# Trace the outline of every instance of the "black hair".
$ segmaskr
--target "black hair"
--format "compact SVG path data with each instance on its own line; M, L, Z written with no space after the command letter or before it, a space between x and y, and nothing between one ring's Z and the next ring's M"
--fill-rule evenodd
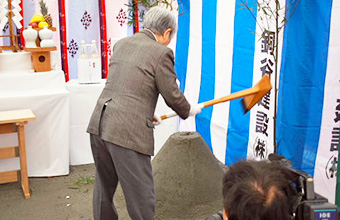
M291 200L294 195L294 189L292 185L292 181L294 178L292 172L282 165L266 162L268 161L240 161L231 166L224 176L223 185L224 209L225 209L229 220L287 220L291 218Z

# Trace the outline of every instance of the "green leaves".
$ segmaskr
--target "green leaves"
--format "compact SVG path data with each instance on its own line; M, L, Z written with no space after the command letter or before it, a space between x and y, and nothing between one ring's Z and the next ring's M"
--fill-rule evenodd
M162 5L166 7L166 8L170 8L171 11L175 9L174 7L175 0L129 0L128 4L124 4L128 7L128 24L136 26L137 22L143 22L145 13L152 7L158 5ZM136 14L138 14L138 20L136 20ZM136 2L138 5L138 7L136 7Z

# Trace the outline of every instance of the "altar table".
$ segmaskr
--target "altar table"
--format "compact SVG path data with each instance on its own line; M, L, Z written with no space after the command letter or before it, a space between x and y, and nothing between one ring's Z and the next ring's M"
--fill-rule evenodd
M27 158L28 176L52 176L67 175L69 171L69 93L66 89L64 74L63 70L37 73L31 72L22 72L0 73L0 111L6 111L18 109L32 109L38 119L33 121L26 126L26 142ZM11 170L19 168L19 161L15 158L0 160L0 172ZM0 139L0 147L13 146L18 144L12 136L16 134L3 134Z
M89 135L86 131L91 115L93 111L98 98L103 89L105 85L106 80L102 79L100 83L90 84L79 84L78 79L72 79L66 83L66 87L70 94L70 160L70 164L73 165L88 164L94 162L90 145L90 139Z

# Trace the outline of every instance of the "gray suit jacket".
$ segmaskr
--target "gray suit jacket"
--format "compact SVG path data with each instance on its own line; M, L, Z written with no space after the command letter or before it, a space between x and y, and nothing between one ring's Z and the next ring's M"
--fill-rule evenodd
M154 37L149 31L144 30L139 33L121 40L116 43L113 49L113 54L109 66L109 72L106 84L99 98L91 118L87 131L92 134L99 135L99 128L101 113L105 102L109 101L102 117L103 121L101 135L102 139L120 146L126 148L148 155L154 155L153 125L152 120L159 93L163 96L167 105L175 111L178 115L184 119L188 117L190 109L190 105L176 84L176 75L174 71L174 56L172 50L156 41Z

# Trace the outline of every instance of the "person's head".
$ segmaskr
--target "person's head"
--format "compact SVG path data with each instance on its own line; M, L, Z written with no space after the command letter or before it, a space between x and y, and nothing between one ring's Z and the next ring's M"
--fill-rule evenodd
M159 42L167 46L170 43L171 39L175 34L177 30L177 20L174 14L169 11L168 9L158 6L153 6L155 7L150 8L148 12L145 14L143 27L151 31L156 35L158 42Z
M294 192L291 182L293 179L293 175L286 167L276 164L263 161L244 161L233 164L224 176L223 185L224 220L286 220L290 219L291 205L291 199Z

